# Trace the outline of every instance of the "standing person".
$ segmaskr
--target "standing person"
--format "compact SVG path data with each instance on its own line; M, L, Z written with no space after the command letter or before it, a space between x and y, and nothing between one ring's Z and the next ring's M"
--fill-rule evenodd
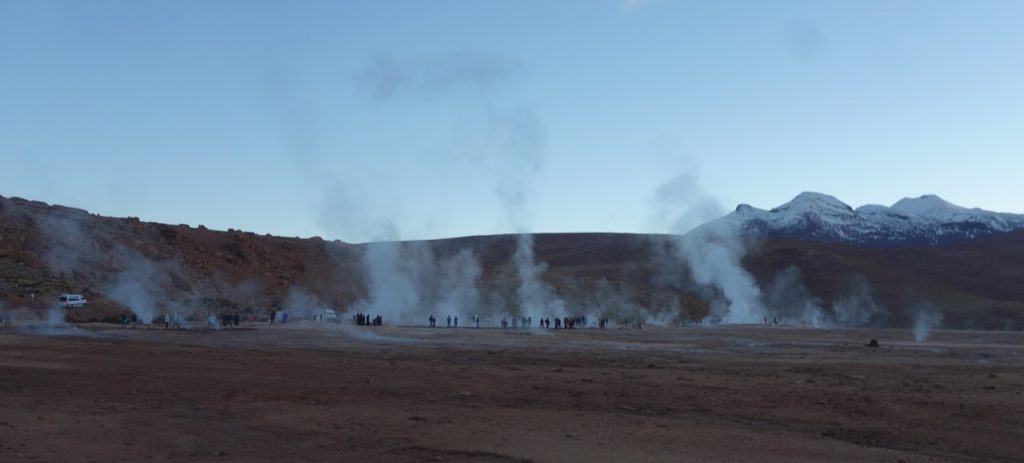
M476 328L479 328L480 326L480 319L479 315L476 315L474 316Z
M457 328L458 326L458 318L457 314L454 318L454 327Z
M449 314L449 316L447 316L447 327L450 328L451 328L452 322L452 318Z
M274 324L275 322L276 315L276 311L271 309L269 319L269 324Z

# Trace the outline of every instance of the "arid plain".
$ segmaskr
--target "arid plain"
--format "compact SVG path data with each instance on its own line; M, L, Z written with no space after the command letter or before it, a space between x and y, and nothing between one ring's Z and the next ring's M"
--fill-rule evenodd
M1024 452L1024 332L934 331L925 342L915 342L910 330L834 330L752 326L681 328L542 330L349 326L301 322L282 325L246 325L234 330L119 329L116 325L93 324L61 329L18 327L0 330L0 453L5 461L904 461L1022 461ZM881 347L864 346L876 338Z

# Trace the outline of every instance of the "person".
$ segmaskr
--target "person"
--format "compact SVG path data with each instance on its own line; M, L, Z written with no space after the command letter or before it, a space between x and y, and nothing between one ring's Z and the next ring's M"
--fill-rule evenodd
M512 328L516 328L518 326L517 323L517 319L516 317L512 317L511 320Z
M453 320L454 322L454 327L457 328L458 326L458 316L456 315Z
M481 327L480 326L480 319L479 315L474 315L474 319L476 327L477 328Z
M235 314L233 317L234 326L237 327L240 325L240 316L239 314Z
M561 319L556 317L555 320L555 328L553 328L557 330L560 329L561 325Z
M10 313L5 311L2 315L4 323L4 328L9 328L11 325L11 315Z
M508 321L504 316L501 321L501 325L503 329L507 328L508 326Z
M451 328L452 322L452 318L449 314L449 316L447 316L447 327L450 328Z
M428 318L428 323L430 327L435 327L435 317L431 314Z
M276 316L276 312L275 310L271 310L270 312L269 321L270 324L274 324L275 322Z

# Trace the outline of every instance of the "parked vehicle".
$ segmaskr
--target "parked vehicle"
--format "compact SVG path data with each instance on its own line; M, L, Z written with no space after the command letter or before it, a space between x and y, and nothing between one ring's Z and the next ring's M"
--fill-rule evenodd
M64 294L58 297L58 302L60 306L66 309L71 309L84 307L87 303L87 301L82 295L76 294Z
M334 310L330 309L323 309L323 310L316 312L313 317L315 321L328 322L337 322L338 318L337 314Z

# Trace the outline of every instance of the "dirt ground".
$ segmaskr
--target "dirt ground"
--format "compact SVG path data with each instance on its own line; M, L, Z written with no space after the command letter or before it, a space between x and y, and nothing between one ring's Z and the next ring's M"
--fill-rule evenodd
M915 343L907 330L823 330L773 327L657 328L639 330L505 331L497 329L327 326L304 322L221 331L144 329L129 330L99 324L55 331L20 327L0 329L0 461L136 462L141 461L776 461L1024 461L1024 332L936 331L927 342ZM878 349L863 345L873 337L882 344Z

